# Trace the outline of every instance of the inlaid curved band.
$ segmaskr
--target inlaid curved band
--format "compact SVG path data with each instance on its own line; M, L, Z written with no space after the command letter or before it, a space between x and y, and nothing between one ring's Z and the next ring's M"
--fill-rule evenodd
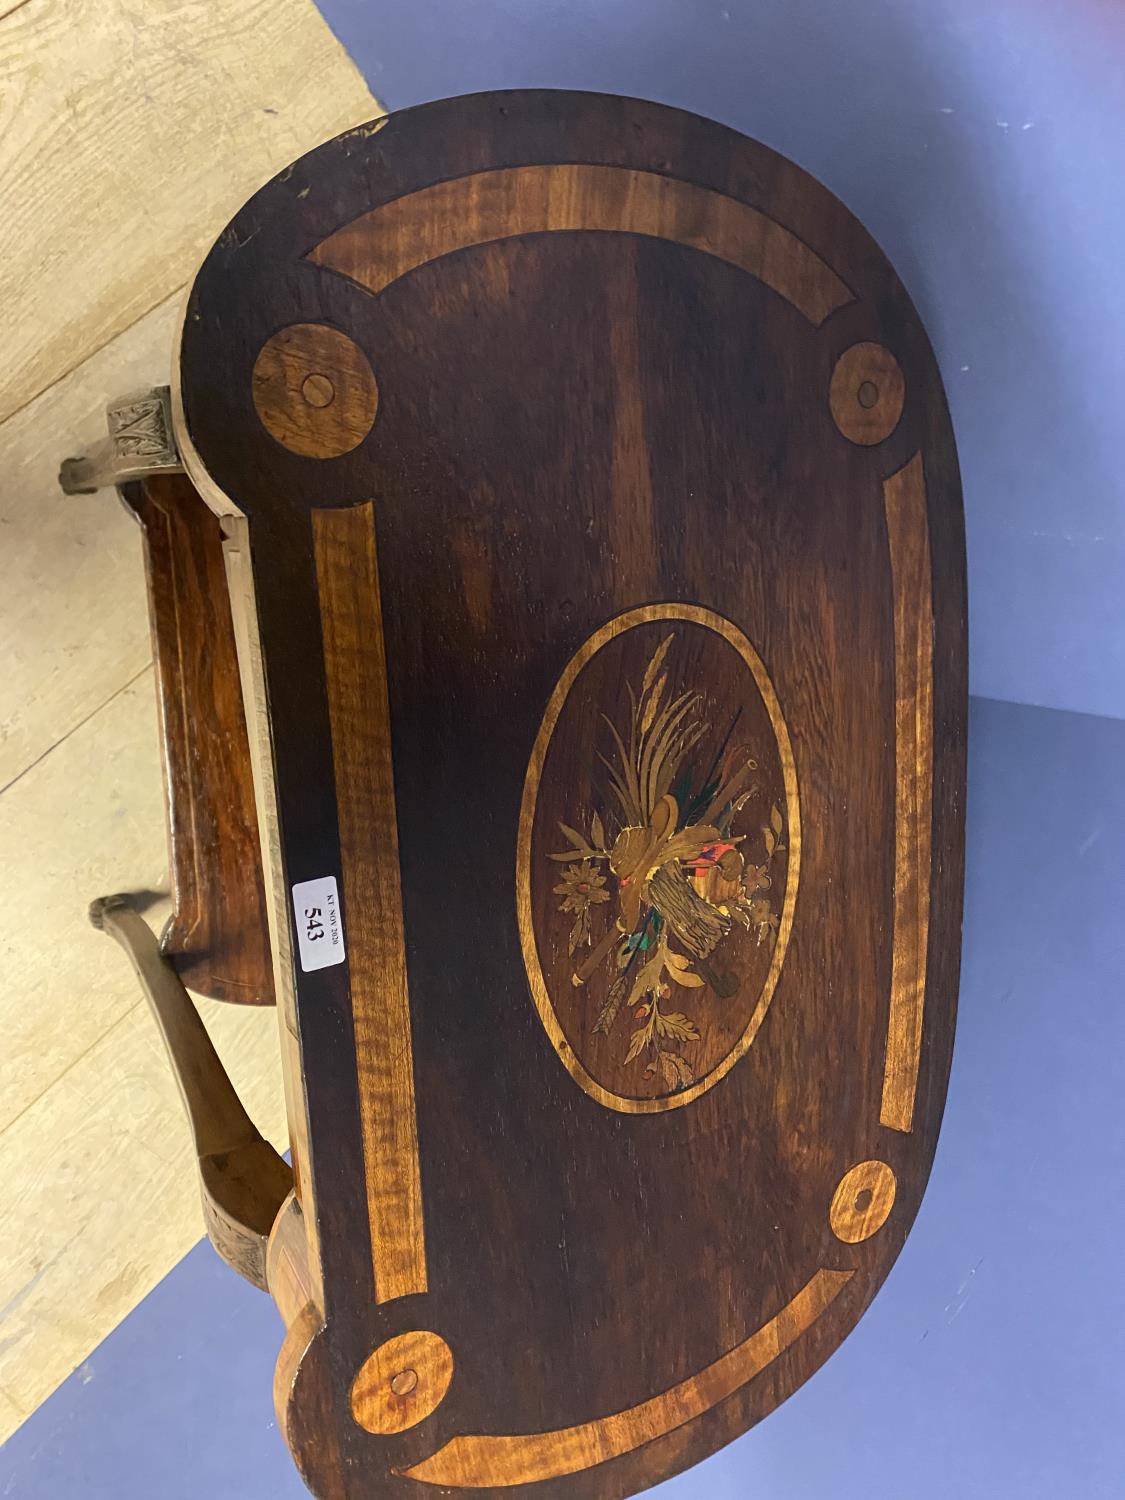
M510 1435L467 1435L453 1438L429 1458L404 1471L404 1477L432 1484L468 1488L506 1487L532 1483L585 1470L632 1451L663 1436L708 1411L743 1387L796 1341L831 1304L855 1274L849 1270L821 1269L774 1318L707 1368L665 1392L626 1411L572 1427L541 1433Z
M749 272L787 300L816 326L854 297L850 289L810 247L770 216L732 197L677 178L615 166L571 163L522 166L485 171L441 182L382 205L348 223L309 252L308 260L346 276L376 294L410 271L462 249L513 237L550 232L609 231L663 239L698 250Z

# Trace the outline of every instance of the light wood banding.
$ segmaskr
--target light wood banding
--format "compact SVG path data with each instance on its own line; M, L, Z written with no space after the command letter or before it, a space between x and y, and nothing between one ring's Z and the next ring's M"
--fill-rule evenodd
M267 1288L288 1328L309 1304L319 1304L320 1297L312 1281L309 1251L309 1239L305 1218L294 1192L288 1198L277 1215L269 1235L266 1260Z
M387 203L351 221L311 251L308 258L355 281L377 294L407 272L464 248L513 237L548 232L605 231L648 236L691 247L736 266L763 281L818 327L834 310L852 300L851 290L803 241L766 214L725 194L676 178L616 166L569 163L520 166L483 171L436 184Z
M304 1220L310 1276L310 1302L323 1303L323 1282L319 1235L314 1211L308 1106L301 1060L294 973L276 786L273 773L274 755L254 577L250 557L249 525L245 517L229 515L222 520L224 560L247 728L266 900L266 917L277 1007L287 1121L296 1200L308 1211Z
M310 1302L288 1326L275 1368L273 1384L274 1410L279 1431L286 1442L290 1444L289 1427L294 1388L301 1364L311 1344L323 1327L323 1316L318 1306Z
M410 1018L386 668L373 508L367 504L351 509L314 511L313 529L337 798L347 949L376 1301L380 1303L427 1289Z
M773 1319L702 1371L657 1396L626 1411L572 1427L549 1432L517 1435L471 1435L455 1437L429 1458L406 1470L405 1477L427 1483L468 1488L505 1487L541 1481L585 1470L632 1451L682 1426L726 1399L769 1366L814 1323L852 1278L853 1271L821 1269Z
M919 453L883 484L891 567L894 619L896 779L895 848L891 996L880 1120L883 1125L904 1132L911 1131L921 1055L928 946L933 785L933 608L926 492L922 458Z

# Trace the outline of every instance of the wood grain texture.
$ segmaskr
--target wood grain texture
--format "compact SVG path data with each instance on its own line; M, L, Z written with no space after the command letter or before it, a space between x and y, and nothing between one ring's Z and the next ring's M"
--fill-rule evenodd
M922 455L918 454L883 483L894 603L896 807L895 826L895 868L891 1002L880 1118L883 1124L900 1131L911 1130L922 1046L928 957L933 801L933 606L926 492Z
M236 1003L272 1004L273 985L251 764L219 522L183 476L160 476L123 488L122 498L141 526L154 653L174 910L162 944L184 982L199 994Z
M107 398L166 379L183 287L225 211L298 150L378 108L310 3L212 5L34 2L0 14L5 209L0 254L6 332L0 361L0 454L6 478L0 504L5 566L0 623L6 649L0 700L0 888L3 894L0 1083L0 1160L17 1207L0 1245L0 1303L6 1304L0 1347L0 1440L66 1377L199 1238L202 1224L184 1125L167 1065L120 955L85 922L85 907L100 890L129 889L153 892L150 921L167 917L167 852L142 555L136 526L111 494L66 501L56 487L59 460L104 436ZM285 1146L274 1017L204 1004L205 1016L241 1091L276 1143ZM30 901L38 917L30 935L24 918Z
M4 1391L0 1389L0 1441L3 1441L21 1425L29 1412Z
M246 206L204 264L190 297L180 351L181 433L217 508L240 513L249 540L281 864L280 913L292 884L330 875L342 886L349 963L295 975L293 1020L307 1124L302 1209L319 1246L322 1296L285 1346L278 1419L310 1488L331 1500L369 1500L443 1455L475 1455L439 1481L449 1489L534 1484L549 1500L618 1500L695 1462L772 1411L846 1338L894 1262L918 1208L936 1141L952 1046L959 950L965 720L965 563L955 451L936 365L914 308L881 252L837 200L767 149L705 121L633 100L535 92L476 96L404 112L313 152ZM769 861L792 830L779 749L756 749L770 718L744 655L682 613L722 620L753 648L785 724L799 796L800 882L773 998L751 1044L718 1082L678 1107L649 1112L605 1109L575 1080L535 1004L516 900L521 801L548 705L575 654L616 619L677 610L683 639L665 650L649 624L589 658L543 762L545 830L530 852L543 983L575 1049L631 1046L658 1008L686 1053L705 1017L741 1036L780 928ZM933 610L933 792L924 1017L910 1133L880 1123L892 986L899 781L895 591L883 485L922 454ZM354 450L323 460L292 453L257 420L252 371L277 329L299 321L343 330L365 354L379 386L378 420ZM681 222L681 240L621 228L621 172L685 183L701 214L779 225L777 244L805 246L852 295L818 322L781 294L753 256L718 256ZM408 1047L415 1137L425 1226L425 1290L379 1302L371 1295L370 1117ZM396 1435L367 1433L355 1423L349 1392L373 1350L420 1328L445 1340L457 1364L446 1396L427 1419ZM396 871L402 939L375 990L380 1056L355 1067L355 938L387 892L348 893L348 870ZM888 349L903 377L903 408L882 442L851 441L832 413L832 371L857 343ZM700 747L721 721L711 759L672 783L609 734L624 703L640 744L661 713L666 691L699 690ZM545 231L542 192L484 212L483 179L562 181L577 166L604 168L569 228ZM600 1030L590 965L631 962L627 939L655 939L681 978L653 976ZM832 1231L832 1201L851 1169L882 1162L897 1184L879 1229L851 1242ZM754 1340L823 1273L837 1292L755 1376ZM737 825L718 792L753 760L762 812ZM455 184L467 222L435 225L434 184ZM581 926L582 905L639 916L631 930ZM645 787L614 806L613 767L629 762ZM863 1188L835 1216L874 1223ZM633 1091L651 1098L688 1084L678 1073ZM724 948L742 901L751 926ZM577 872L551 859L570 842Z
M0 845L5 853L0 870L5 907L12 913L34 910L51 942L20 945L17 925L5 926L5 958L0 971L0 1011L4 1017L5 1045L0 1051L0 1133L13 1122L139 1002L112 946L98 939L86 920L91 891L133 888L152 892L151 916L157 921L167 915L166 866L158 750L151 673L146 671L103 710L46 756L0 797Z
M692 247L754 274L817 324L852 298L850 291L821 259L776 220L737 200L671 177L608 166L563 163L483 172L440 183L377 209L346 226L309 254L312 261L346 275L376 294L409 271L463 248L532 233L592 231L648 236Z
M309 0L227 0L191 8L166 0L138 9L126 0L107 0L93 12L79 0L55 0L50 4L29 4L0 19L0 86L4 91L6 124L0 156L7 208L0 231L0 299L6 310L5 354L0 369L0 421L184 285L223 219L265 179L311 142L380 112L362 79Z
M378 564L372 506L315 514L313 525L340 834L346 945L359 1093L375 1300L384 1302L426 1290L427 1277L398 836Z
M111 494L70 499L60 496L57 477L61 457L100 440L105 434L105 404L110 393L142 387L168 366L178 308L170 299L0 426L0 457L6 477L0 497L0 521L5 541L5 585L0 597L0 629L6 644L6 669L0 689L0 786L6 787L148 666L152 657L141 546L136 527Z
M294 1389L306 1353L311 1342L321 1330L323 1319L318 1307L311 1303L303 1308L288 1322L285 1339L275 1367L273 1387L274 1407L279 1431L290 1447L294 1446L288 1427Z
M374 1351L358 1372L351 1391L351 1406L356 1420L367 1432L388 1435L407 1430L428 1417L443 1400L454 1374L454 1360L448 1345L438 1336L424 1330L411 1330L394 1337Z
M267 1285L287 1327L314 1301L314 1292L309 1274L308 1239L303 1213L293 1192L278 1214L271 1229L267 1251Z
M877 342L861 341L845 351L834 365L829 391L829 402L833 417L842 434L850 440L863 446L873 446L881 443L893 433L902 415L906 393L903 373L891 352Z
M710 1410L764 1370L818 1319L851 1278L850 1271L820 1271L765 1325L702 1372L634 1408L567 1429L552 1432L508 1436L492 1435L455 1438L431 1457L405 1471L406 1477L429 1483L472 1489L509 1487L540 1482L595 1467L654 1441Z
M26 1416L51 1394L202 1236L203 1226L193 1153L172 1074L135 983L114 946L91 928L85 915L91 890L159 885L167 865L152 680L147 674L49 754L0 799L0 844L5 852L2 876L6 908L36 911L51 944L24 948L20 962L0 964L0 1002L8 1042L0 1056L6 1108L0 1138L0 1170L12 1199L0 1243L0 1383ZM241 1096L275 1146L286 1148L275 1018L271 1011L200 1001L202 1015ZM167 901L147 913L158 922L167 912Z
M848 1244L862 1243L878 1231L887 1220L893 1208L897 1187L894 1173L884 1162L868 1161L856 1165L847 1172L836 1189L829 1210L829 1219L834 1235Z
M262 348L253 371L253 390L256 412L271 435L292 452L316 458L333 458L354 449L369 433L377 410L378 389L367 358L355 343L340 331L323 325L301 323L279 330Z
M117 941L129 958L162 1039L180 1091L197 1158L204 1220L214 1249L236 1271L260 1289L266 1290L266 1248L271 1229L293 1185L292 1169L261 1136L232 1085L194 1003L154 933L127 896L115 895L96 899L90 909L91 924Z
M319 1231L311 1196L308 1112L297 1027L294 963L277 802L272 770L273 744L268 711L248 529L244 519L229 516L223 520L223 551L247 728L254 787L270 951L273 957L273 988L275 996L295 1198L299 1209L308 1197L309 1213L301 1215L307 1295L298 1305L323 1302Z

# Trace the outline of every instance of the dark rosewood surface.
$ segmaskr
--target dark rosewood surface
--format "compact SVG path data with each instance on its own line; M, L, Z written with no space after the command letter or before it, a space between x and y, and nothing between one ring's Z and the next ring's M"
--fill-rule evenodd
M408 111L326 144L261 191L219 239L191 291L182 343L183 431L197 475L248 517L285 886L332 877L340 893L347 960L295 976L307 1153L299 1175L310 1266L278 1366L278 1421L313 1491L327 1500L462 1492L616 1498L677 1472L752 1425L808 1378L849 1333L902 1249L932 1162L951 1058L960 942L966 677L963 527L955 451L937 366L914 308L881 251L845 208L788 161L720 126L654 105L589 94L480 95Z
M120 494L142 527L161 734L174 912L161 940L163 948L188 988L208 997L244 1004L272 1004L273 988L257 822L246 727L218 520L184 476L168 474L123 486Z

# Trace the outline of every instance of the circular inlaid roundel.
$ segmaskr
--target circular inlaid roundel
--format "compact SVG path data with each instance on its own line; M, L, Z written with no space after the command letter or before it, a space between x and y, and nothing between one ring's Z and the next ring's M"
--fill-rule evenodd
M885 440L895 429L901 417L905 399L905 383L902 371L894 356L882 344L866 341L853 345L840 356L833 371L829 393L830 408L837 427L846 438L860 446L873 446Z
M412 1330L392 1338L375 1349L355 1376L351 1392L352 1413L357 1423L369 1432L387 1435L408 1430L429 1416L443 1400L453 1377L454 1361L449 1345L438 1335L428 1330Z
M876 1160L867 1160L856 1165L847 1172L838 1185L830 1205L829 1220L834 1234L843 1242L854 1244L867 1240L881 1228L891 1213L896 1195L896 1179L893 1171L886 1163Z
M264 426L283 447L302 456L325 459L341 456L359 446L372 427L378 404L378 387L368 359L358 344L343 332L323 324L300 323L279 330L261 348L253 368L252 381L253 403Z

